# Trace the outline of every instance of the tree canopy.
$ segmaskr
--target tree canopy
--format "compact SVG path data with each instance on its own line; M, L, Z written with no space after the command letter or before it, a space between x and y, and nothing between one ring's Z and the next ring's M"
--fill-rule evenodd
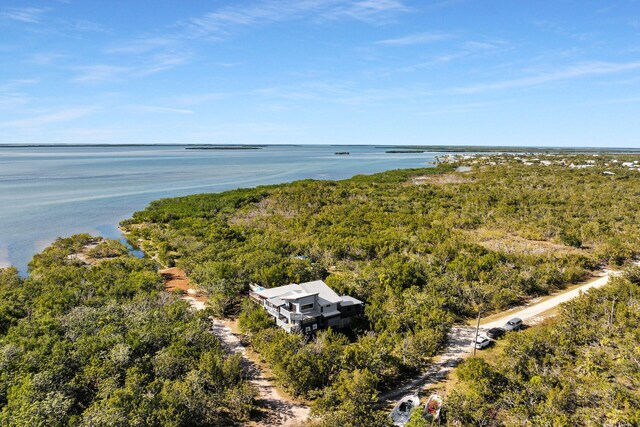
M211 331L211 323L206 314L193 312L188 304L163 291L162 280L153 261L129 256L125 247L114 241L104 241L91 249L92 264L86 264L77 256L94 238L85 234L57 241L33 259L29 279L20 278L15 269L0 269L0 425L20 426L197 426L237 424L247 419L252 408L254 392L246 380L238 356L227 355Z

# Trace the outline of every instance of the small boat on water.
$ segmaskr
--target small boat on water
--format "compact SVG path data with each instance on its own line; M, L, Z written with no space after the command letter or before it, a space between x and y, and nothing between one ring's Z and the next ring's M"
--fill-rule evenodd
M439 417L443 402L442 397L437 394L432 394L427 401L425 405L425 415L435 420Z
M394 425L402 427L408 422L411 415L412 410L420 405L420 398L416 395L407 395L400 400L396 405L390 415Z

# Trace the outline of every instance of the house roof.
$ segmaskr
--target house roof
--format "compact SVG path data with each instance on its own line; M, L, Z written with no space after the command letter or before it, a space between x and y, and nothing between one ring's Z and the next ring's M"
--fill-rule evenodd
M274 297L267 300L268 302L277 307L279 307L285 304L285 301L283 300L279 297Z
M268 299L281 296L285 294L294 290L298 290L300 289L299 285L295 284L291 284L289 285L281 286L279 287L260 290L255 292L255 293L263 298Z
M341 300L341 305L345 306L350 305L356 305L361 304L363 303L359 300L350 296L344 296L340 297L342 301Z
M300 284L300 287L307 292L312 293L317 293L320 298L330 303L337 303L341 301L341 298L325 283L321 279L316 281L308 282Z
M362 304L362 302L354 298L347 296L340 296L333 291L328 285L321 280L297 284L291 284L283 286L255 291L255 294L267 300L271 303L277 306L281 305L286 301L295 300L309 296L318 295L319 301L321 305L340 303L343 305Z
M304 290L298 290L287 293L287 294L280 297L284 300L295 300L306 297L317 295L317 292L307 292Z

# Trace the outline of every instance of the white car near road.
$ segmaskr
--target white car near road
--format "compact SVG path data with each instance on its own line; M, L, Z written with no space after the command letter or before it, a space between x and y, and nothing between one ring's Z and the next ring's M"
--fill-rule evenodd
M491 340L485 335L484 334L480 334L476 337L475 344L475 348L478 349L483 349L487 347L491 344Z

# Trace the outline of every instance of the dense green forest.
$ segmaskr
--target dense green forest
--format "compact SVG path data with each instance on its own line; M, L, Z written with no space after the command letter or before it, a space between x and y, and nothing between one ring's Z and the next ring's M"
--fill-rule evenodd
M0 269L0 426L194 426L239 424L246 420L253 406L254 391L245 380L239 357L226 355L215 336L210 332L211 322L205 313L193 313L188 304L163 291L163 284L154 262L129 256L125 247L118 242L79 235L59 240L34 258L30 265L30 277L22 279L14 268Z
M520 425L545 426L640 426L640 268L629 270L623 277L613 279L606 287L594 290L563 305L557 318L539 327L532 328L522 333L509 335L500 350L498 359L492 365L480 358L472 358L457 368L456 373L459 382L447 402L447 420L451 425L498 426Z
M378 393L426 366L443 345L450 325L484 311L498 310L579 281L601 265L619 265L636 256L640 241L639 176L637 171L615 168L615 175L605 173L603 164L584 170L557 166L527 166L511 161L501 166L476 165L471 172L456 172L456 164L417 170L403 170L339 181L310 181L157 201L122 224L132 240L155 259L132 257L121 243L83 235L59 240L32 259L29 278L21 278L15 269L0 269L0 425L31 426L176 426L245 424L254 407L255 391L246 380L239 356L226 354L211 331L210 314L239 316L239 325L283 388L295 395L312 401L312 424L323 426L383 426L390 422L378 405ZM564 305L556 321L507 337L495 362L472 358L457 369L455 391L447 397L446 422L452 425L638 425L640 401L640 272L633 268L610 285ZM365 300L365 315L351 331L324 331L311 340L275 328L264 311L244 298L249 283L273 286L322 278L337 291ZM187 303L164 291L155 261L184 268L195 283L209 292L212 311L192 312Z
M476 315L477 311L492 312L580 281L600 266L621 264L637 255L640 245L639 172L616 167L616 175L604 174L604 164L587 169L572 169L561 166L529 166L510 161L502 166L475 165L470 172L456 172L456 163L431 168L394 171L340 181L301 181L288 184L190 196L157 201L122 224L132 241L165 265L176 265L184 269L195 283L209 292L211 305L216 315L240 315L240 324L263 359L272 366L278 382L292 394L314 400L314 413L327 425L377 425L380 414L372 410L376 393L425 366L442 347L451 324ZM351 334L323 333L310 342L273 328L260 310L241 302L250 282L269 287L321 278L337 291L365 300L365 316ZM348 383L358 381L365 394L348 392ZM355 424L354 410L363 418Z

